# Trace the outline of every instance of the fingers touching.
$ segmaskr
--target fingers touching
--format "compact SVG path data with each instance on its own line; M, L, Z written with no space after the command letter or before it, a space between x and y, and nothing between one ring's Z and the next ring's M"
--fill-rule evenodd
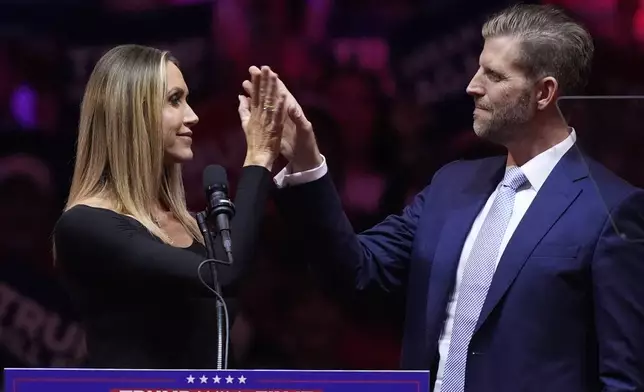
M239 97L239 106L238 111L244 127L246 130L246 124L256 124L249 127L257 130L262 129L280 133L284 123L288 115L288 104L289 96L282 90L283 84L279 80L278 75L267 66L260 68L252 66L249 70L251 80L245 80L241 85L249 97L241 95Z
M263 66L261 70L255 66L249 67L250 80L244 80L242 86L244 90L253 100L252 107L260 107L262 103L262 99L264 99L271 94L267 91L263 94L260 93L262 86L268 86L268 84L263 84L264 80L263 77L269 77L266 81L270 83L274 82L277 89L278 93L283 93L287 95L287 101L288 101L290 93L283 82L279 79L277 74L272 71L269 66ZM269 80L272 75L276 76L273 80Z
M301 107L287 88L285 84L275 74L275 79L270 82L276 81L277 94L285 94L285 106L286 114L295 122L304 128L310 127L310 124L304 115ZM255 66L251 66L249 69L249 73L251 76L251 81L247 80L242 83L242 87L247 94L255 99L260 89L259 84L265 68L265 66L261 69ZM262 106L262 97L255 100L257 101L256 107Z
M245 80L242 84L243 89L250 97L249 113L255 110L262 112L263 122L268 124L282 116L285 120L285 115L275 116L280 110L280 97L284 94L284 102L281 110L286 111L288 107L288 96L283 92L284 85L279 79L277 74L271 70L269 66L264 66L260 69L257 67L253 66L248 69L252 80Z

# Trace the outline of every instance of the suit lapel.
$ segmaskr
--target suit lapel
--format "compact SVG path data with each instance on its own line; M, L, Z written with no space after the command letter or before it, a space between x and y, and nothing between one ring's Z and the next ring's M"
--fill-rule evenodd
M480 315L474 333L479 329L510 287L534 249L551 228L578 196L581 192L581 186L575 181L588 175L587 169L580 154L574 145L564 156L553 170L533 201L511 238L499 262Z
M468 183L463 190L453 195L452 202L445 214L446 220L441 231L432 263L430 275L427 309L427 334L430 352L434 352L443 326L447 304L453 291L457 269L463 245L474 221L479 212L503 176L505 168L505 157L501 157L486 162L486 166L475 169L473 175L474 180Z

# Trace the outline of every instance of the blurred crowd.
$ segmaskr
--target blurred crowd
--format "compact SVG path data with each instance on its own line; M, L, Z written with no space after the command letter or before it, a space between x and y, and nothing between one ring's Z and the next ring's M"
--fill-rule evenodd
M57 282L51 256L51 231L65 201L72 169L78 105L84 81L102 50L124 42L149 43L171 49L179 59L191 92L190 102L201 120L194 130L195 160L185 167L184 176L189 207L196 212L206 206L200 179L205 165L215 163L226 166L233 190L246 148L236 109L237 99L250 65L271 65L299 100L311 121L347 213L357 231L367 228L391 213L397 213L430 179L438 167L455 159L474 158L501 151L476 139L471 129L472 102L464 95L468 79L475 72L479 46L475 30L472 43L466 42L468 24L488 9L482 6L467 20L457 11L464 1L386 0L219 0L215 2L188 0L108 0L98 3L64 0L57 9L25 10L23 5L5 5L8 17L0 20L0 346L0 363L4 366L74 366L82 363L85 354L82 329ZM384 369L397 367L403 298L352 297L341 300L307 268L307 260L295 259L296 251L273 208L269 208L256 264L240 298L243 312L232 327L239 363L248 368L295 368ZM637 28L597 35L596 62L589 91L591 95L632 96L595 99L574 98L561 101L562 112L576 128L583 148L635 185L644 186L644 176L635 154L643 146L639 128L644 99L635 96L642 91L643 58ZM424 18L463 28L457 40L428 28L420 34L409 32L410 26L431 25ZM426 58L436 55L439 63L458 50L465 51L459 73L446 74ZM613 17L632 21L631 28L642 18L637 3L612 1L619 5ZM593 31L603 32L601 20L586 9L581 15L589 19ZM444 43L437 55L415 40ZM417 83L420 78L441 82L452 76L453 86ZM62 19L43 27L42 20L52 12ZM11 25L6 18L17 18L22 22ZM496 1L490 8L510 2ZM569 1L573 13L578 2Z

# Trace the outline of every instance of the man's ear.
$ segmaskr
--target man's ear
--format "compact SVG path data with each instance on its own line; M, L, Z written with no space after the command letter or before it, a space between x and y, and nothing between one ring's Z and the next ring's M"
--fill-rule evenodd
M540 80L536 83L535 88L537 89L536 93L537 105L537 110L543 110L546 108L557 99L558 91L558 84L557 80L553 77L545 77Z

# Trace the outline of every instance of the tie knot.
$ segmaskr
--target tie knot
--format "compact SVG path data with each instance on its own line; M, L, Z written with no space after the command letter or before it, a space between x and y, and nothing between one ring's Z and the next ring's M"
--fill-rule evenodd
M528 182L527 178L520 168L516 166L511 166L506 172L503 180L502 181L502 185L510 188L516 191L519 188Z

